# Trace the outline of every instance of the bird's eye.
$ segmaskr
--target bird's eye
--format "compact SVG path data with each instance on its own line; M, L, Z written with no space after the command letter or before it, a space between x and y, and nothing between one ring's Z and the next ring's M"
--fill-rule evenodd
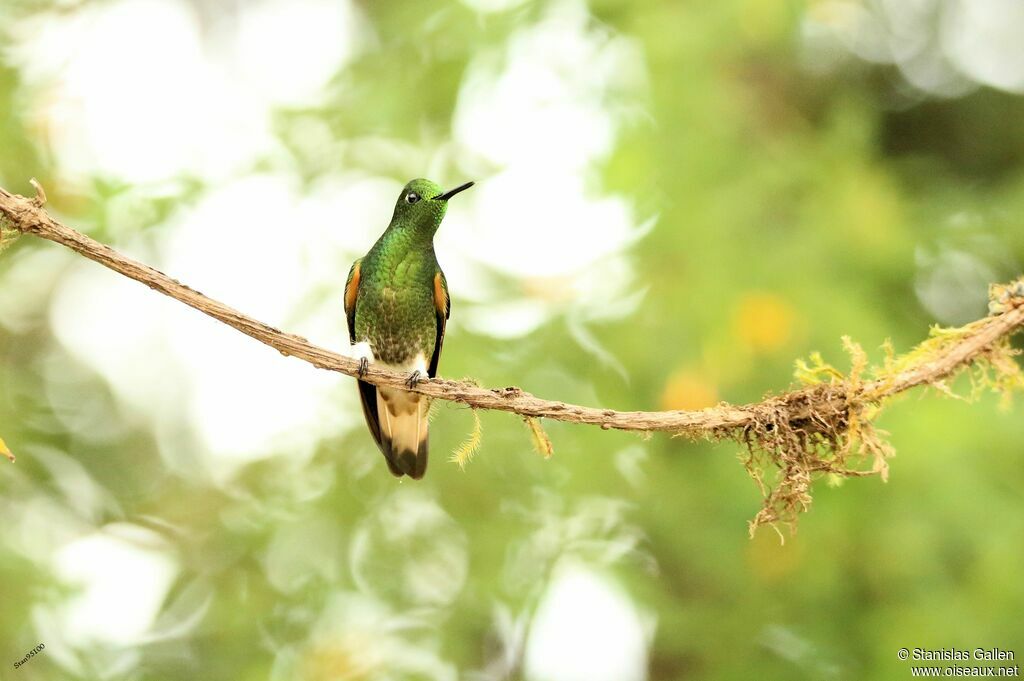
M415 192L409 192L405 198L408 204L414 204L420 201L421 199L420 195Z

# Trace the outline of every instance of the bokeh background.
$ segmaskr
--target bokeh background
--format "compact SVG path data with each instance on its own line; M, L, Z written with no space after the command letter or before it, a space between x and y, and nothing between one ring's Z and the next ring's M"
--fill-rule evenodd
M453 202L436 244L454 299L441 373L573 402L627 409L697 408L723 401L752 401L792 384L793 360L816 350L842 366L841 335L850 334L878 357L885 338L906 351L934 324L959 324L985 313L986 284L1019 275L1024 254L1024 5L1017 0L818 1L422 0L4 0L0 5L0 186L28 195L33 175L47 187L51 209L70 224L256 317L341 351L347 343L341 296L348 267L384 229L401 185L412 177L479 184ZM421 484L393 480L364 428L352 379L311 369L55 245L24 237L0 255L0 434L20 458L0 467L0 679L622 681L692 679L907 679L898 647L1000 647L1024 655L1023 409L915 393L893 402L880 419L897 450L888 485L874 478L817 486L815 504L783 546L769 529L747 538L761 496L737 460L739 447L546 424L556 455L539 456L521 419L482 413L482 447L464 471L447 460L475 423L469 409L441 404L433 424L431 469ZM12 665L40 642L46 651L18 670Z

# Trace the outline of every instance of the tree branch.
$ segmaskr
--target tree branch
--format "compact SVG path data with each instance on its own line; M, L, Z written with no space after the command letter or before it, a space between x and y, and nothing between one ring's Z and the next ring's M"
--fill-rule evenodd
M1008 338L1024 326L1024 285L1019 282L1000 290L999 314L986 317L956 331L927 342L903 358L894 358L875 380L861 380L862 365L845 378L832 369L830 382L811 385L751 404L736 406L725 404L697 411L620 411L581 406L539 398L516 387L489 389L466 382L438 378L420 381L414 390L432 398L462 403L474 408L511 412L528 419L542 418L630 431L660 431L675 435L741 438L747 442L753 458L756 451L771 451L771 460L787 476L776 490L765 489L766 495L777 494L789 477L825 471L847 475L864 474L842 466L842 450L854 439L872 435L864 430L864 408L885 398L924 384L943 386L943 380L972 365L987 363L1020 381L1019 368L1011 359ZM352 376L358 375L357 361L260 322L98 242L52 218L44 208L46 196L33 179L38 195L32 199L0 190L0 215L17 231L53 241L218 320L288 356L296 357L319 367ZM364 379L374 385L406 388L406 374L371 366ZM824 442L827 455L808 458L808 452ZM786 514L774 512L754 522L773 522ZM781 501L806 506L810 499L786 498ZM766 508L781 500L769 498ZM796 490L798 498L806 488Z

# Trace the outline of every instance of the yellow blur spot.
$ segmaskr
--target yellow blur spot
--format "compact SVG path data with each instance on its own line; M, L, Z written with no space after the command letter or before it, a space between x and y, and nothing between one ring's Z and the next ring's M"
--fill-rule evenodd
M11 451L7 447L2 438L0 438L0 455L2 455L8 459L12 462L15 462L15 457Z
M714 406L719 400L716 386L708 377L697 371L684 369L676 372L669 378L662 395L662 408L666 410L694 410Z
M734 330L738 338L746 347L755 352L772 352L785 346L792 336L796 314L792 306L775 294L760 292L752 292L744 295L737 304L734 314Z
M375 677L380 664L368 651L372 650L372 641L360 636L350 636L328 643L323 643L308 650L301 662L298 677L302 681L362 681Z

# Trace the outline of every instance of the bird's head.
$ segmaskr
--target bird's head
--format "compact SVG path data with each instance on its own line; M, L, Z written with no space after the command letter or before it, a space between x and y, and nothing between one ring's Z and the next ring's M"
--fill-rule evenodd
M405 229L412 229L425 232L433 236L444 217L449 199L460 192L471 187L474 183L468 182L446 192L440 185L425 179L415 179L406 184L397 200L391 225Z

